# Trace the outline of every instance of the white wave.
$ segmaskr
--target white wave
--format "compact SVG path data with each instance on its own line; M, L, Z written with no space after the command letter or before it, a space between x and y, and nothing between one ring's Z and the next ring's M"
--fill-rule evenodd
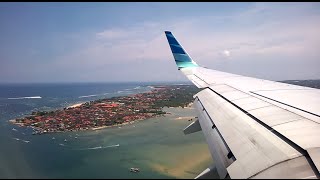
M30 141L17 138L12 138L18 141L22 141L26 143L29 143Z
M133 89L140 89L142 87L138 86Z
M119 147L119 144L115 144L117 145L112 145L101 147L103 146L99 146L90 148L78 149L79 150L91 150L102 149L114 147Z
M104 148L113 147L119 147L121 145L117 144L116 145L112 145L104 147Z
M43 97L40 96L33 96L29 97L22 97L10 98L6 98L9 99L39 99Z
M93 149L101 149L103 147L99 146L98 147L88 148L87 147L88 150Z
M90 97L99 96L97 95L88 95L86 96L80 96L77 98L83 98Z
M118 94L122 93L129 94L134 92L125 90L123 91L117 91L117 93L120 93Z

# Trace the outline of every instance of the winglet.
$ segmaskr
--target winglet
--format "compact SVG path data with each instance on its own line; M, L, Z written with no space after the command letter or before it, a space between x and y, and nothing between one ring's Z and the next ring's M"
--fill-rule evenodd
M183 48L170 31L165 31L166 36L171 49L173 55L176 63L179 69L181 68L192 67L198 67L197 63L193 61L191 57L188 54Z

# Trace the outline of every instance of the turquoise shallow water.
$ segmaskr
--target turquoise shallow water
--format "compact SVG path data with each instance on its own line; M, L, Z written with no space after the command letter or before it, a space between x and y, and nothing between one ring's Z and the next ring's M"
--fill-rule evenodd
M142 121L133 124L94 131L70 132L39 135L32 135L32 128L23 128L10 124L7 120L26 115L37 110L51 110L64 107L71 104L108 97L133 94L150 90L147 85L130 83L128 84L48 84L28 85L0 85L0 178L193 178L212 162L208 149L201 132L185 136L182 131L190 122L186 120L173 120L179 116L195 116L193 109L171 108L165 108L173 114L164 117L160 117ZM132 167L139 167L142 172L132 173L128 170ZM18 97L35 97L40 96L42 98L22 98ZM119 144L119 147L107 147Z
M22 139L18 140L7 138L5 143L10 143L11 149L2 148L7 154L0 162L9 162L6 164L1 164L1 177L6 178L115 178L193 178L205 168L210 162L210 160L204 162L195 168L191 169L187 167L183 167L177 172L170 173L170 168L176 168L179 166L183 166L183 162L192 154L201 153L209 153L201 131L192 135L184 135L182 131L184 127L191 123L186 120L173 120L179 116L194 116L194 110L178 108L170 108L165 111L170 111L172 115L137 122L133 124L99 130L93 131L71 132L40 135L33 135L27 134L26 128L15 128L18 130L10 132L12 137ZM131 173L128 169L132 167L139 167L142 172L136 173ZM107 146L120 144L118 147L109 147ZM30 140L29 144L21 140ZM51 137L55 137L54 141Z

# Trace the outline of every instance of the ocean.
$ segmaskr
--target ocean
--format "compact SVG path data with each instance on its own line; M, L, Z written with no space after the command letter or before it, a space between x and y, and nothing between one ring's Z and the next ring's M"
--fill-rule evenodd
M193 178L207 167L213 163L201 131L190 135L184 135L182 131L190 122L186 120L175 120L180 116L196 116L193 108L165 108L171 115L149 119L132 124L92 131L55 133L40 135L32 135L32 129L9 124L8 120L28 115L33 111L61 109L74 104L103 98L133 94L150 91L149 85L154 85L159 83L67 83L63 84L0 84L0 178ZM129 172L131 167L139 167L141 172L135 173Z

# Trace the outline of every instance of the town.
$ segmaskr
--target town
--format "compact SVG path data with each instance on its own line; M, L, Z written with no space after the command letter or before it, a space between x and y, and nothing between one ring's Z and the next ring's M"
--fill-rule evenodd
M118 125L131 123L138 120L142 120L166 114L162 109L164 107L184 107L193 101L193 95L199 91L199 89L193 85L168 85L166 86L153 86L152 90L148 92L132 95L108 98L87 102L75 107L69 107L53 111L44 111L32 112L31 115L21 118L9 121L15 124L22 126L26 126L34 128L35 132L32 134L39 134L57 132L96 129Z

